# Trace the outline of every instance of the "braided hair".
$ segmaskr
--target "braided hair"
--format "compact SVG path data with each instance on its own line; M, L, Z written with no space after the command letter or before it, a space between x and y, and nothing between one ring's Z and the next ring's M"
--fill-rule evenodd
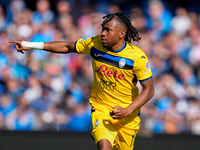
M124 12L119 12L111 14L109 14L103 17L103 19L105 19L102 24L103 27L107 22L111 21L114 17L118 17L116 18L120 23L124 24L127 29L126 35L125 37L125 41L129 42L130 44L131 42L131 40L139 42L137 41L141 40L141 36L140 38L138 32L136 29L132 24L131 22L132 20L129 14L127 13L135 13L132 11L122 11Z

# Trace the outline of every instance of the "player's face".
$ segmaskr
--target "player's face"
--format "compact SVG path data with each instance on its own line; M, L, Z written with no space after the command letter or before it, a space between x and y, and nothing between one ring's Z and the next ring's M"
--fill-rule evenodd
M104 47L109 48L107 49L112 49L119 41L121 37L120 34L121 36L121 32L122 28L119 22L114 18L112 20L108 22L104 25L102 26L101 37L101 41Z

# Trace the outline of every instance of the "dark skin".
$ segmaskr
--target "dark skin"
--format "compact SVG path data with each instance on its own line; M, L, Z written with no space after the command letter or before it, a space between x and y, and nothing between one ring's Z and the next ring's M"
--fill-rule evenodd
M108 50L113 51L119 50L119 49L123 47L125 41L124 39L126 34L126 30L124 26L120 23L119 22L117 19L113 18L112 20L108 22L103 26L102 25L101 39L103 46L107 48Z
M112 19L112 20L108 22L103 26L102 27L101 37L101 41L104 47L111 51L115 51L120 49L123 47L125 40L126 31L126 27L115 18ZM154 94L153 80L151 79L140 83L143 88L142 92L138 95L136 99L126 108L121 108L123 107L119 106L112 107L113 111L110 114L113 119L121 119L129 115L136 110L142 106L148 101L151 99ZM66 53L77 52L74 48L74 43L72 42L61 42L57 41L59 42L46 42L45 41L43 50L44 50L55 53ZM106 139L101 139L97 144L99 150L112 150L112 144ZM17 51L23 53L23 50L29 50L30 48L21 46L21 41L8 41L11 43L16 43L16 47Z

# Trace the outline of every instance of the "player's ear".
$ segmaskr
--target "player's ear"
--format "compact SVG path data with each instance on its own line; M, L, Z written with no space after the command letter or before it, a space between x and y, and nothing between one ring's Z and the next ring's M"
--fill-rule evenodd
M120 39L125 38L126 32L127 31L123 30L121 32L120 30L119 37Z

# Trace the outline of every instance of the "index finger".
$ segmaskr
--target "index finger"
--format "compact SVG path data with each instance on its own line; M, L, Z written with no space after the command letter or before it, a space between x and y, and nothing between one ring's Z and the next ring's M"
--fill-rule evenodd
M20 44L20 41L13 40L15 41L7 41L10 43L15 43Z

